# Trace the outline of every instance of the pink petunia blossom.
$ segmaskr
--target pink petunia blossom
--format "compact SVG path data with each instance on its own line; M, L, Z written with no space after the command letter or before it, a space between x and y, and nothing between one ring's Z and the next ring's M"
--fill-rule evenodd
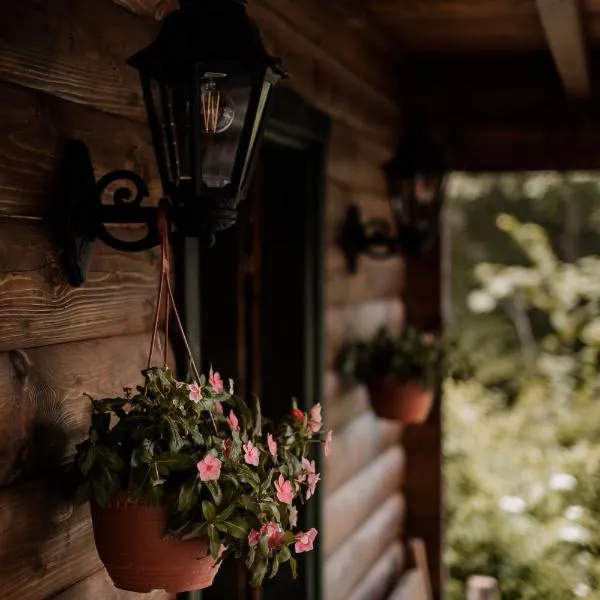
M203 460L197 463L197 467L202 481L215 481L220 478L222 462L210 453L205 456Z
M297 527L298 512L296 507L292 505L291 505L289 509L289 521L290 527Z
M195 403L197 403L202 399L201 388L195 383L188 385L189 391L189 399Z
M284 540L284 534L282 528L276 523L271 522L262 526L260 533L266 536L268 541L268 546L270 550L276 549L282 545Z
M250 548L256 547L258 545L260 538L260 532L256 530L252 529L254 530L251 530L248 536L248 544Z
M330 431L328 431L324 447L324 453L327 458L330 454L331 453L332 435L333 433L331 429Z
M218 414L223 414L224 411L222 403L218 402L216 402L215 405L215 409Z
M310 414L309 427L312 433L316 433L320 431L322 427L321 404L317 402L311 409Z
M239 431L240 429L239 423L238 419L233 410L231 410L226 420L233 432L234 431Z
M291 482L284 479L283 475L280 474L279 478L274 484L277 493L277 497L279 501L285 504L292 504L293 498L294 496Z
M247 444L242 445L245 453L244 458L246 463L251 465L258 466L259 464L259 451L257 447L255 447L252 441L248 441Z
M299 532L295 537L296 540L295 545L295 552L298 553L312 551L315 538L318 534L318 532L315 528L311 528L308 532Z
M218 372L213 372L213 368L210 368L209 373L209 384L215 392L220 393L224 392L224 385L221 377Z
M275 457L277 456L277 450L278 448L277 443L273 437L270 433L267 436L267 442L269 450L272 456Z
M233 445L233 440L230 438L228 438L223 440L222 445L223 456L226 458L230 458Z
M306 500L308 500L314 495L317 483L320 481L320 474L311 473L307 475L307 479L308 489L306 493Z
M304 420L305 416L303 412L299 409L298 408L294 408L291 413L291 416L296 420L302 423Z

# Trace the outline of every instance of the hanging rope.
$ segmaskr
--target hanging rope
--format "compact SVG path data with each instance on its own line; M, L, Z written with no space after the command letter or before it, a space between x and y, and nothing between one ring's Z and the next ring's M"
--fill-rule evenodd
M163 353L163 366L167 368L168 356L169 324L169 316L172 308L176 324L186 350L197 383L200 384L200 374L197 367L179 314L176 305L170 279L169 244L169 231L167 215L167 205L161 201L158 210L158 227L161 240L161 263L158 290L151 341L147 364L147 368L151 368L156 341L157 341L161 310L164 306L165 326L165 335ZM213 414L209 411L214 428L217 429Z

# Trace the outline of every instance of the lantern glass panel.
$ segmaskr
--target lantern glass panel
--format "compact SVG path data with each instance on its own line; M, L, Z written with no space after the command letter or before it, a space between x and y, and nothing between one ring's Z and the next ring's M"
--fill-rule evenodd
M201 74L198 81L194 114L198 115L197 130L200 136L197 160L197 177L206 188L219 189L233 183L234 170L251 97L251 79L247 76L235 76L209 72Z

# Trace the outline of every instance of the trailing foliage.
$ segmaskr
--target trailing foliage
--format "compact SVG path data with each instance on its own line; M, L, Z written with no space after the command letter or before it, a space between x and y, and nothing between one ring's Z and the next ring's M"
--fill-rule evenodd
M345 380L365 383L374 378L393 378L399 381L419 379L427 389L433 389L439 380L445 354L442 343L432 335L422 333L413 327L406 327L400 335L394 336L382 327L370 341L354 341L345 345L339 355L337 366L339 371Z
M307 415L295 406L288 419L276 425L262 418L259 400L250 407L230 389L226 392L218 372L191 385L177 381L167 368L152 368L143 372L146 385L126 390L123 397L92 401L92 420L88 439L77 446L75 470L78 486L77 497L80 502L91 500L104 507L119 493L126 492L131 502L148 501L154 506L167 508L170 514L168 533L182 539L207 537L211 555L221 560L232 554L244 558L251 575L251 585L259 587L267 573L273 578L281 564L288 562L295 577L296 563L291 548L297 553L312 550L316 530L297 532L297 504L311 498L319 479L314 460L309 460L311 447L324 441L328 455L332 432L323 437L320 405L315 405Z

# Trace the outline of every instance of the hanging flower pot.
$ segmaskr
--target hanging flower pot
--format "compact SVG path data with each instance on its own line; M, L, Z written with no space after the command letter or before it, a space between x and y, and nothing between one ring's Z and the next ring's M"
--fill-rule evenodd
M442 374L443 349L440 341L430 334L422 333L412 327L407 327L400 335L394 336L382 328L370 341L354 341L346 344L338 357L337 366L341 379L350 382L359 382L367 385L373 410L379 417L399 421L406 424L416 424L426 422L434 401L434 390Z
M199 538L183 541L171 536L166 536L169 515L166 508L154 508L144 501L134 503L129 501L127 494L119 493L104 509L95 502L91 502L91 508L94 536L99 556L117 588L145 594L157 589L163 589L170 593L178 593L206 588L210 586L220 566L210 555L207 539Z
M398 421L405 424L417 424L424 423L428 417L434 401L433 391L426 388L419 379L399 380L392 377L372 377L367 385L369 391L371 404L375 413L381 418Z
M124 390L124 396L92 401L92 415L88 438L78 445L73 468L78 502L91 501L94 534L100 558L117 587L140 593L162 588L171 594L210 587L221 560L233 555L244 560L250 574L250 586L259 587L266 576L275 577L281 564L288 562L295 578L297 566L295 554L312 551L317 529L298 530L298 507L313 496L320 477L310 453L315 444L324 443L324 453L328 456L333 434L325 431L319 403L305 413L293 403L291 413L278 424L263 419L258 398L249 406L244 399L234 394L232 379L226 388L220 374L210 369L208 378L198 372L176 308L169 275L167 219L160 220L162 242L161 274L149 355L142 385ZM188 353L195 381L189 383L178 380L167 365L167 343L163 344L162 366L152 366L160 314L170 315L171 310Z

